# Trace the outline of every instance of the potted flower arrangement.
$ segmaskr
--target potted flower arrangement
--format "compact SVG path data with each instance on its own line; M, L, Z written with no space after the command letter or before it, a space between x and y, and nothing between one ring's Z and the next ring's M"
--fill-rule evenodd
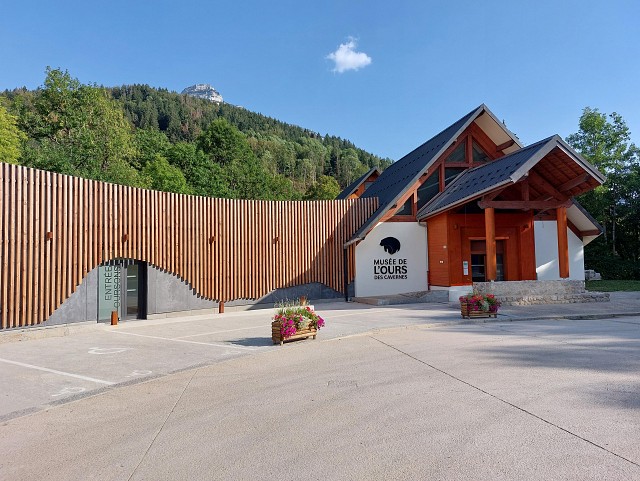
M497 317L498 308L500 307L501 303L493 294L482 294L474 291L473 293L459 297L462 318L482 317Z
M314 312L311 306L299 306L295 307L283 307L278 310L272 321L272 340L274 344L280 343L282 345L284 341L307 338L309 337L316 338L317 331L325 326L325 321L318 314Z

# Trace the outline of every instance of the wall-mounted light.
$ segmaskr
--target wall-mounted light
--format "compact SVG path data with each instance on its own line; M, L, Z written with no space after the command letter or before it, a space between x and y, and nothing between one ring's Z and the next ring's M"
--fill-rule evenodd
M274 236L273 242L274 244L278 243L279 239L279 238L277 235L275 238Z
M122 242L127 242L128 240L128 234L123 234L122 238Z
M456 223L455 222L453 226L454 230L457 230L458 228L458 224Z
M51 241L53 238L53 232L49 231L50 232L46 232L45 236L45 240L47 241Z
M211 236L210 238L209 236L209 244L213 244L215 241L215 236Z

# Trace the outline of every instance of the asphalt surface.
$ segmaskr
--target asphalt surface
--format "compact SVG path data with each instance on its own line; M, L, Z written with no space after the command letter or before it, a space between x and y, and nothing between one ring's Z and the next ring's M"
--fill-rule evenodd
M607 318L614 306L583 308L577 314L601 318L593 320L562 319L562 309L539 315L550 319L512 322L530 315L533 308L503 314L497 322L460 323L459 314L447 306L404 306L372 307L350 304L322 304L317 306L328 324L317 338L274 347L268 337L271 312L256 311L182 320L146 321L99 328L66 336L0 344L1 384L0 479L112 479L116 480L221 479L640 479L640 348L640 316L633 316L635 297L630 295L623 317Z

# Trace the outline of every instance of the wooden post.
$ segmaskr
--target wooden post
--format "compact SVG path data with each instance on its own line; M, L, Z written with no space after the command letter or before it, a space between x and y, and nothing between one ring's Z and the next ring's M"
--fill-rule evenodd
M568 236L567 229L567 218L566 207L560 207L556 209L558 241L558 251L559 273L560 278L569 278L570 273L569 268Z
M223 314L225 311L225 307L224 302L219 302L219 314Z
M495 228L495 215L494 208L484 208L485 220L486 253L486 281L495 281L497 276L497 262L496 251Z

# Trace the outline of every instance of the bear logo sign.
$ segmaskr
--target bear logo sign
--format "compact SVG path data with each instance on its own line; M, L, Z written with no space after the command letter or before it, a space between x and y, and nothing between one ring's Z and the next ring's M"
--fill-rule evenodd
M401 246L399 240L393 237L387 237L381 240L380 244L384 249L385 251L392 255L399 251Z

